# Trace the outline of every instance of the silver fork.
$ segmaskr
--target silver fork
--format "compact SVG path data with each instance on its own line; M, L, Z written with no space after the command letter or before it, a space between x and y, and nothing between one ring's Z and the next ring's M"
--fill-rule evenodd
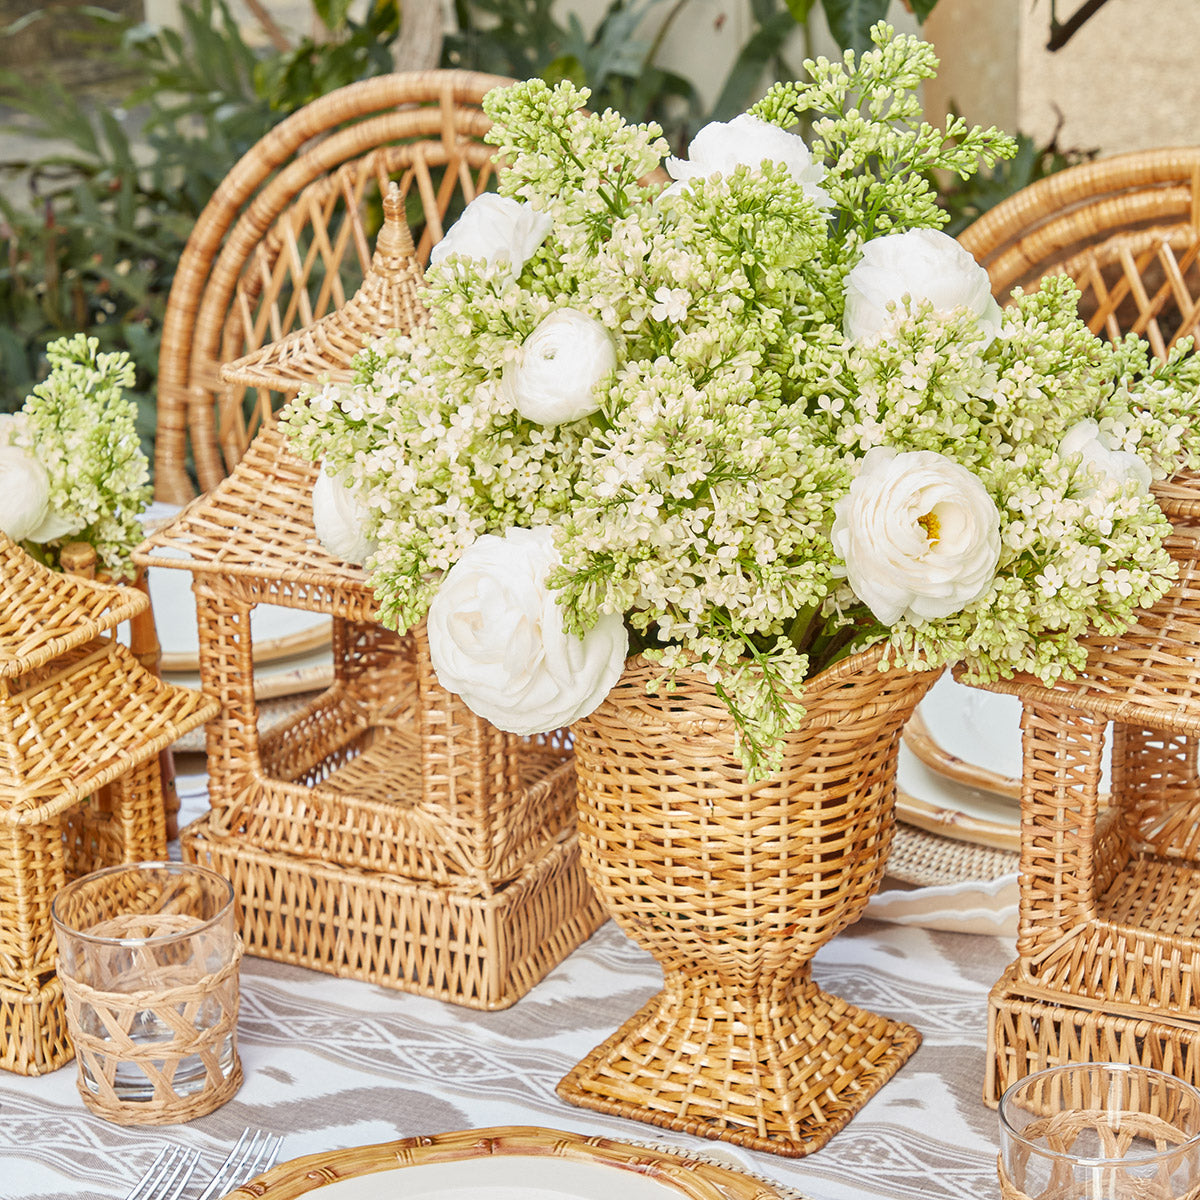
M161 1151L142 1178L126 1196L124 1200L179 1200L193 1173L199 1159L199 1150L186 1150L177 1146L168 1146Z
M247 1128L197 1200L215 1200L273 1165L282 1142L282 1137Z

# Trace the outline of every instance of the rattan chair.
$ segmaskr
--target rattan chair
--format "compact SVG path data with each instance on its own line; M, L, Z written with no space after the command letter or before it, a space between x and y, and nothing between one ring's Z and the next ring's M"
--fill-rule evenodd
M220 367L343 306L370 266L374 231L381 217L381 194L391 179L398 183L422 263L461 205L489 185L494 149L482 141L490 122L479 106L485 92L510 80L471 72L435 70L382 76L347 86L306 106L273 129L232 168L199 218L182 255L168 301L160 350L155 451L155 498L179 504L216 485L242 457L257 430L270 421L281 394L220 382Z
M1093 331L1116 339L1130 331L1145 336L1160 356L1182 336L1196 332L1200 316L1200 147L1133 152L1075 166L1030 185L987 212L958 237L988 271L996 297L1004 302L1014 287L1035 288L1045 276L1066 272L1081 288L1081 311Z

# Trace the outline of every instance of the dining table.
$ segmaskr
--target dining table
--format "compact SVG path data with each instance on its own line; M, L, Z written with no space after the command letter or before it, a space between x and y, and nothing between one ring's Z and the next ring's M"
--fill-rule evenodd
M480 1011L389 988L247 955L242 961L238 1044L244 1071L244 1085L225 1106L183 1125L119 1126L89 1112L78 1095L74 1063L37 1078L0 1072L0 1200L47 1200L64 1197L122 1200L164 1145L181 1145L199 1150L202 1170L214 1171L247 1126L283 1135L280 1160L424 1135L504 1126L560 1130L709 1159L767 1181L784 1197L812 1200L950 1200L997 1195L997 1114L984 1103L988 992L1015 953L1015 877L961 885L919 887L886 878L861 919L820 949L813 966L815 981L841 997L916 1026L924 1040L909 1060L823 1149L791 1159L571 1106L556 1094L557 1082L659 989L659 965L610 920L508 1009ZM208 807L203 757L177 757L181 823L201 815Z

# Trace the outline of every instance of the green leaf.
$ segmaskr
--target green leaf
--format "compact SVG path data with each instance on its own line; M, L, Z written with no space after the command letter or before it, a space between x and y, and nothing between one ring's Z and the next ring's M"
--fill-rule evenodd
M345 22L351 6L352 0L313 0L313 7L317 15L329 31L335 32L341 29Z
M923 23L930 14L937 4L938 0L910 0L911 8L919 23Z
M788 10L796 22L802 24L806 22L814 0L786 0Z
M821 0L832 36L843 49L851 49L858 55L871 48L870 30L875 23L885 19L889 8L889 0Z
M741 50L726 78L712 111L711 120L725 121L743 111L759 85L766 67L779 53L796 26L791 12L783 11L777 13L760 27Z

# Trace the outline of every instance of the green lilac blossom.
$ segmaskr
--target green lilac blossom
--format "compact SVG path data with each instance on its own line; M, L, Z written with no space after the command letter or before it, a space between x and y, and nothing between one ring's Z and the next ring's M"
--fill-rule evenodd
M42 549L52 553L66 540L86 541L96 548L98 563L117 576L132 574L131 552L145 537L140 517L151 497L148 460L141 449L136 427L136 404L123 393L135 382L135 369L127 352L100 353L98 339L79 334L51 342L45 351L50 368L47 378L36 386L22 408L27 416L33 451L50 478L50 508L70 521L73 532Z
M938 314L927 301L908 304L889 336L856 344L843 335L845 279L869 237L943 223L924 173L932 167L964 174L1014 152L1012 139L956 121L943 133L922 122L915 91L937 66L931 47L877 25L872 52L807 64L808 81L775 86L753 113L786 129L807 112L832 209L823 212L781 163L744 166L666 189L655 175L668 150L656 126L627 124L616 113L587 114L587 90L535 80L491 92L484 102L504 165L499 190L554 218L550 233L517 274L470 259L430 269L423 297L429 321L360 353L352 382L311 390L281 418L299 454L324 461L367 504L376 551L367 564L384 623L403 630L423 618L441 577L480 535L550 525L562 563L550 576L567 630L582 635L608 614L622 614L636 649L659 667L652 688L670 692L677 671L694 668L707 676L734 717L742 759L753 778L778 769L784 737L803 720L805 681L850 651L885 640L889 659L922 670L960 661L977 681L1028 671L1049 682L1082 666L1081 635L1090 629L1118 632L1165 592L1176 572L1162 544L1169 528L1153 497L1131 482L1100 485L1058 447L1074 424L1094 419L1112 449L1137 453L1158 478L1200 462L1200 423L1194 419L1200 367L1185 345L1158 363L1138 338L1109 346L1077 317L1077 292L1067 279L1049 279L1037 293L1018 294L991 341L967 310ZM999 564L987 590L951 616L881 626L845 582L846 570L830 538L836 510L874 447L938 453L974 473L999 510ZM570 423L543 427L522 419L504 398L499 379L542 319L566 306L602 324L612 338L617 364L595 387L596 411Z

